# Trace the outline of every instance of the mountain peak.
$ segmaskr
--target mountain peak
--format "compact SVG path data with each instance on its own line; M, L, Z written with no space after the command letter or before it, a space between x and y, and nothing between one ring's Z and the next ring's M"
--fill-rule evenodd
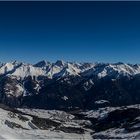
M49 65L51 65L51 63L49 61L43 60L39 62L34 65L36 67L45 67Z
M64 66L65 64L66 63L62 60L57 60L55 64L56 65L60 67Z

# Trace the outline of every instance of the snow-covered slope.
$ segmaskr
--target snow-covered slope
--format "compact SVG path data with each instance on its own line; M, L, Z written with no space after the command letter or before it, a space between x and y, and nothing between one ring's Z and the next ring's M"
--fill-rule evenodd
M113 76L117 78L117 77L122 76L126 76L135 75L140 73L140 65L134 65L122 63L107 64L105 63L100 63L95 65L93 65L95 66L91 68L83 73L84 76L88 76L95 75L99 77L100 78L102 78L106 76Z
M24 77L33 76L37 76L35 77L43 75L45 76L46 73L45 70L44 70L40 68L34 67L33 65L27 64L22 64L20 67L16 68L14 72L12 73L11 74L11 75L24 78Z
M121 75L135 75L140 73L140 65L135 65L120 63L109 64L107 63L85 63L69 62L65 62L61 60L56 61L58 62L53 63L46 61L42 61L34 65L18 62L5 63L1 63L0 68L0 75L7 74L23 78L29 76L47 76L48 78L52 78L70 76L90 76L95 75L99 77L100 78L107 76L112 76L112 75L117 77Z
M83 140L106 139L139 139L140 135L140 105L139 104L135 105L118 107L105 107L93 110L86 111L78 110L68 112L55 110L32 109L28 109L22 108L13 109L3 106L0 109L0 139L43 139L52 140L50 139L57 140L59 139L64 140L68 139L77 140Z
M88 121L73 120L74 116L65 112L53 110L51 111L35 109L34 110L28 109L19 109L21 112L11 109L6 110L1 108L0 109L0 139L15 139L19 140L20 139L49 139L47 140L56 139L61 139L85 140L91 140L92 138L89 131L84 128L83 129L81 124Z

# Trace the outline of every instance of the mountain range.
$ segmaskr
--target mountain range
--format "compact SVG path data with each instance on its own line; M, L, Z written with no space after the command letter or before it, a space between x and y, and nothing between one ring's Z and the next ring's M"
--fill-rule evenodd
M140 103L140 64L127 64L119 62L120 63L86 63L70 62L66 62L59 60L54 63L47 61L41 61L36 64L30 64L16 61L7 63L0 63L0 103L2 103L14 107L27 107L49 109L62 109L66 110L71 109L91 109L96 108L99 106L115 106L128 105Z

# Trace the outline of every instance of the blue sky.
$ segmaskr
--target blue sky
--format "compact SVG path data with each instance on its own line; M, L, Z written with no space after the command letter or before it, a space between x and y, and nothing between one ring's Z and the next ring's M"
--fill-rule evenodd
M55 61L58 59L62 59L66 61L82 61L97 62L95 61L104 62L117 62L119 61L131 63L140 63L140 2L0 2L0 61L4 61L4 62L16 60L34 63L38 61L43 59L51 61Z

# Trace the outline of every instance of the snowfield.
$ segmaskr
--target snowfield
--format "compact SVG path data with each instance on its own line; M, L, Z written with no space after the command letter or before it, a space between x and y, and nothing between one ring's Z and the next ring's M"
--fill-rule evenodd
M35 139L66 140L70 139L75 140L82 140L105 139L140 139L140 105L130 105L132 106L114 107L110 107L100 108L95 110L85 111L73 111L69 112L54 110L32 109L25 109L21 108L15 109L4 109L0 108L0 139Z
M92 139L89 132L84 133L86 134L67 133L63 132L64 131L54 130L53 126L52 128L47 127L49 128L45 130L39 128L34 124L32 122L33 117L28 115L22 115L18 113L13 113L13 112L2 109L0 109L0 139L49 139L53 140L64 139L70 139L75 140L80 139L78 140ZM64 119L63 121L66 121L68 119L72 119L73 117L73 116L61 111L56 111L38 110L33 110L23 109L22 111L32 115L39 116L44 118L48 118L53 120L62 121ZM69 124L68 127L69 127L73 124ZM62 118L61 117L62 115L64 117Z

